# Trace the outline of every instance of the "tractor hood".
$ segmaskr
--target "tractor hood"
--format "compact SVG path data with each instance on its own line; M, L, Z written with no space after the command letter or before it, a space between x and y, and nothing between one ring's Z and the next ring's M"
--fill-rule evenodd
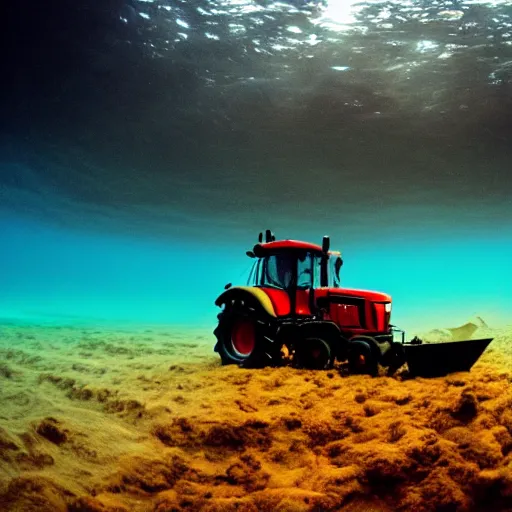
M252 296L271 317L285 317L291 315L290 306L290 298L288 292L281 289L266 287L237 286L230 288L219 296L214 303L218 306L236 297L244 296ZM315 300L330 297L342 297L363 299L372 302L391 303L391 296L384 293L372 291L343 288L324 288L315 289ZM309 298L310 290L297 290L296 305L296 315L301 316L311 316Z
M317 297L330 296L342 296L356 298L360 298L368 300L372 302L382 302L384 303L393 301L390 295L382 292L358 289L340 288L319 288L316 292Z

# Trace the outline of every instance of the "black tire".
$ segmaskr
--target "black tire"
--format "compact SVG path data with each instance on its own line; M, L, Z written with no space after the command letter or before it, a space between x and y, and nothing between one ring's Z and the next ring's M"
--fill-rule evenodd
M388 351L391 345L390 342L380 343L374 338L370 336L364 335L356 335L349 339L352 341L364 341L369 345L372 352L373 356L378 363L382 364L383 355Z
M388 376L392 375L400 368L406 363L405 351L402 344L394 341L391 345L391 349L386 353L384 357L383 366L388 367Z
M348 342L348 360L349 372L352 374L365 374L375 376L378 374L378 362L372 350L368 341L355 339Z
M273 353L275 348L271 344L269 320L259 306L253 305L242 299L236 299L225 305L225 310L218 315L219 323L214 331L217 341L214 350L220 356L222 365L236 364L245 367L262 367L277 364L279 357Z
M334 361L334 357L332 348L329 342L319 337L308 337L303 339L297 344L295 345L294 362L294 366L301 368L319 370L329 369L333 367Z

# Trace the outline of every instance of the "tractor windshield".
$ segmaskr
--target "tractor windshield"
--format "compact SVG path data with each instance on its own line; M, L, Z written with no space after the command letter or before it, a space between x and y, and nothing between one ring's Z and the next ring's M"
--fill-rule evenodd
M282 289L288 289L293 285L294 275L296 272L296 285L298 289L308 289L314 286L319 286L320 272L320 257L307 252L283 252L281 253L273 254L260 258L255 264L248 280L248 285L257 286L272 287Z
M260 260L259 285L264 286L268 286L285 289L289 288L292 282L293 273L293 269L296 259L288 253L282 253L268 256Z
M297 267L297 288L302 290L312 288L318 288L320 285L320 273L321 258L319 255L308 253L298 256Z

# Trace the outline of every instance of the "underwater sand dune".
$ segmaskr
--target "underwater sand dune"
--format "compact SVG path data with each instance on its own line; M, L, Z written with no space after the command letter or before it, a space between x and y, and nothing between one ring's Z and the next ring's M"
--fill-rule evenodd
M345 376L343 371L308 371L289 368L253 370L219 366L210 333L142 329L130 331L69 327L0 325L0 509L8 511L76 512L169 511L244 512L369 511L429 511L512 510L512 328L497 331L480 324L473 337L490 335L496 338L472 371L434 379L409 379L404 369L394 377ZM447 331L435 331L431 336L446 337Z

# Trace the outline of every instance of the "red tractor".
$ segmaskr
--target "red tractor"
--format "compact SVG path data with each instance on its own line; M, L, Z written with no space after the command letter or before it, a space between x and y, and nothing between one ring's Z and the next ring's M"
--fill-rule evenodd
M259 233L259 241L247 255L255 260L246 286L227 286L214 304L223 308L218 316L219 322L214 332L217 342L214 349L220 356L222 364L236 364L246 367L278 366L289 363L299 368L326 369L333 367L335 361L347 361L350 373L377 375L379 365L387 368L390 375L407 362L411 373L415 375L435 376L457 371L468 371L480 356L492 339L436 344L424 344L417 337L405 344L405 333L390 324L392 301L389 295L381 292L341 288L340 271L343 261L339 252L329 250L330 238L324 236L322 246L305 242L289 240L277 241L271 231L267 229L263 243L263 234ZM401 332L401 342L394 342L394 335Z

